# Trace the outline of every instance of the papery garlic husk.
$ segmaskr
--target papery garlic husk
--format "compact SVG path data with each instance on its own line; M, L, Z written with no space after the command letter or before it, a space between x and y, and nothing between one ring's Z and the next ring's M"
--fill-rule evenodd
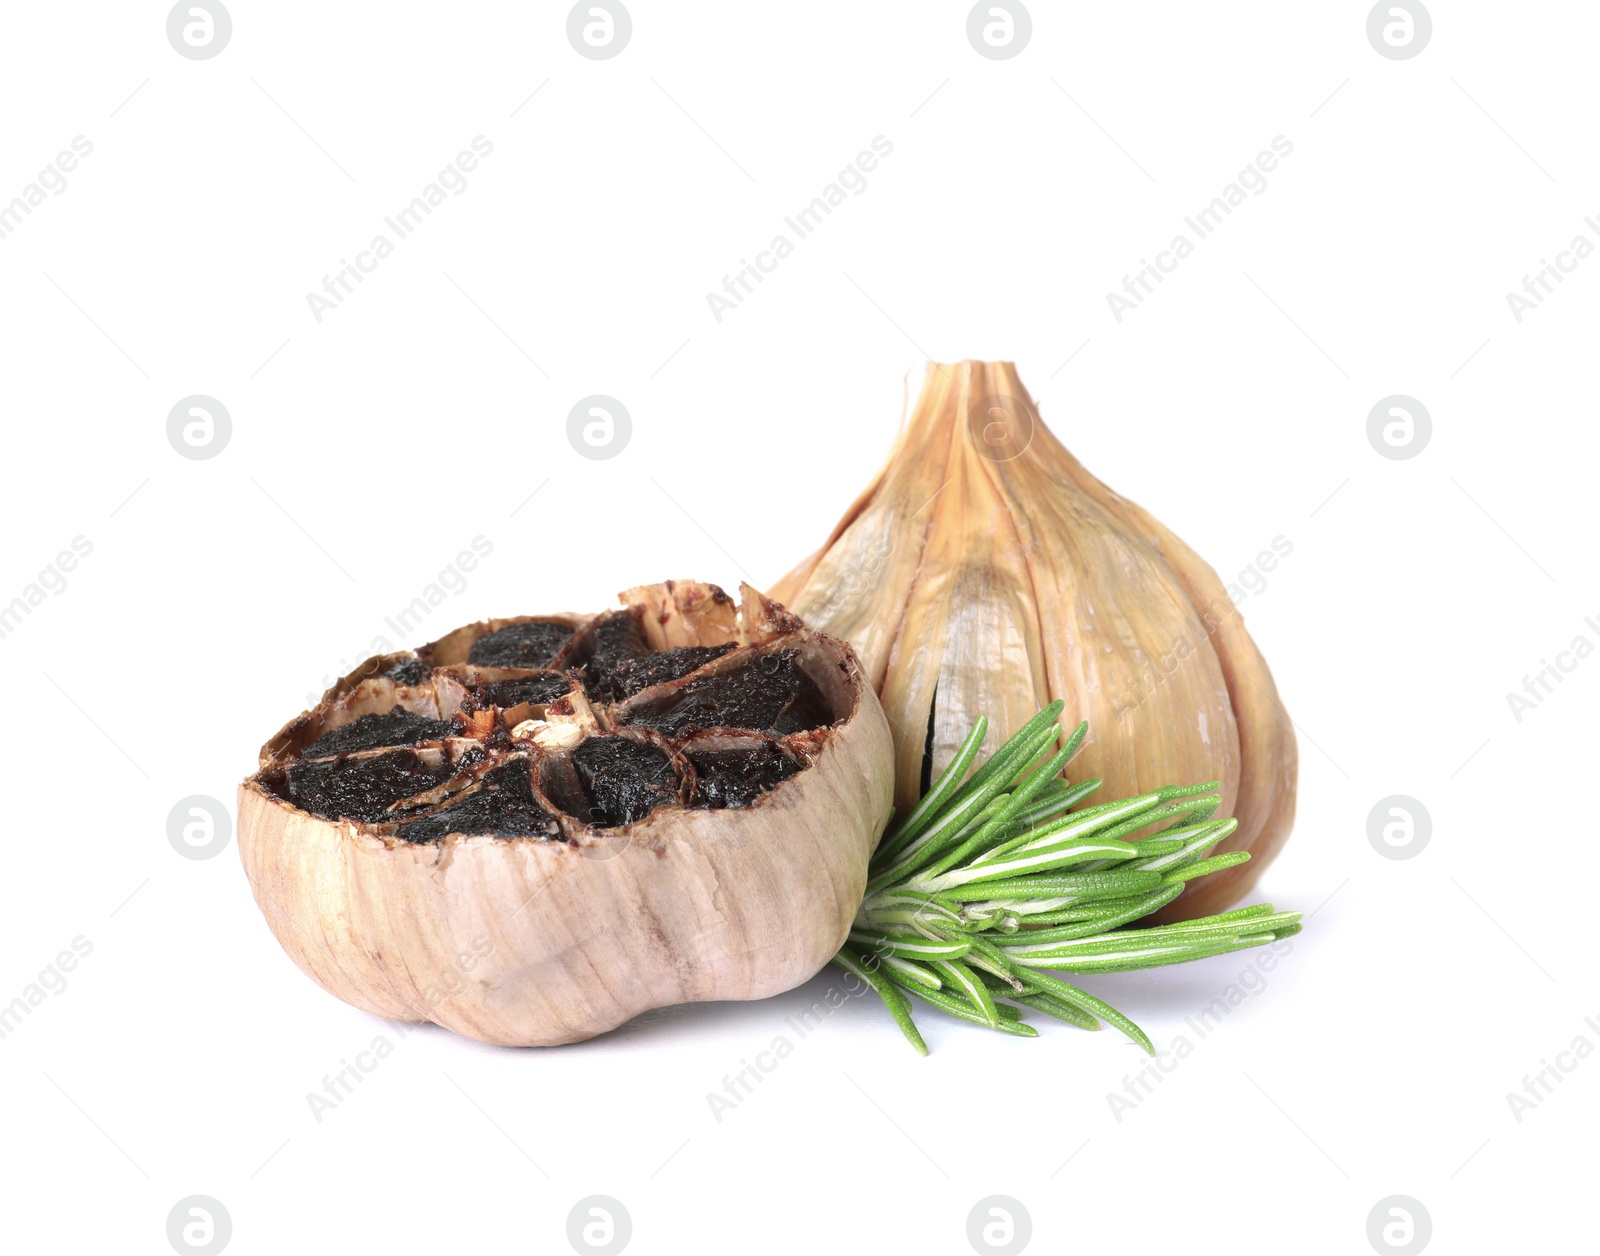
M1116 799L1172 784L1219 780L1223 815L1235 815L1239 829L1214 851L1249 850L1249 862L1198 880L1159 916L1178 920L1225 909L1250 889L1287 837L1293 822L1297 772L1296 736L1268 669L1217 574L1195 552L1143 510L1091 476L1046 427L1010 362L928 366L921 391L881 472L845 515L823 547L771 590L816 628L851 641L882 701L896 742L896 808L905 815L951 758L979 715L990 717L985 756L1052 699L1065 700L1064 726L1088 719L1088 740L1069 768L1073 780L1104 778L1097 798Z
M863 894L867 865L890 812L893 781L890 729L852 651L745 586L741 608L716 586L680 581L628 590L622 612L493 620L462 628L417 651L376 656L342 679L262 748L259 771L239 787L238 846L258 905L285 951L318 985L347 1002L383 1018L434 1022L485 1043L544 1046L590 1038L655 1007L698 1001L759 999L795 987L816 973L843 944Z

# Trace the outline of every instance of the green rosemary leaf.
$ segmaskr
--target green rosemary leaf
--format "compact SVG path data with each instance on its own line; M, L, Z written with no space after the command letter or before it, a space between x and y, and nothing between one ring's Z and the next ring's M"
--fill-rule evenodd
M1220 781L1210 781L1196 784L1165 787L1158 791L1164 800L1171 800L1197 794L1207 794L1214 793L1220 789Z
M1060 773L1076 752L1082 740L1079 735L1086 726L1081 726L1068 743L1030 771L1013 791L1012 813L1019 813L1030 806L1035 799L1072 792L1071 787L1060 778Z
M901 924L908 925L921 934L939 927L966 928L967 923L960 910L945 903L931 895L901 892L876 895L863 910L870 910L873 923L882 926Z
M1020 758L1024 748L1037 742L1042 734L1051 742L1059 735L1054 727L1064 707L1064 701L1056 700L1029 720L991 756L989 760L974 773L963 789L976 791L986 787L993 779L999 779L1002 787L1017 775L1023 765L1031 761L1036 755ZM956 801L962 795L958 791Z
M1141 862L1141 867L1148 870L1170 870L1196 860L1207 850L1237 830L1237 820L1230 818L1225 820L1208 822L1193 836L1185 839L1185 845L1176 852L1166 855L1158 855Z
M1257 904L1247 907L1239 908L1205 917L1160 927L1173 929L1217 925L1227 922L1247 920L1278 914L1297 915L1297 913L1276 913L1270 904Z
M1144 931L1126 930L1097 938L1093 937L1055 943L1026 944L1003 949L1009 963L1031 969L1048 969L1080 973L1126 971L1173 964L1254 947L1275 940L1275 932L1199 933L1190 936L1142 937Z
M1140 859L1145 860L1174 853L1182 849L1186 844L1183 838L1170 839L1153 836L1139 839L1137 843ZM1149 866L1142 862L1139 866Z
M971 965L980 981L992 996L1010 999L1025 992L1025 985L1019 978L1003 977L987 969L979 968L975 965Z
M941 891L947 899L980 902L1025 897L1049 896L1081 901L1153 891L1163 884L1162 872L1136 869L1020 876L999 881L952 887Z
M1248 935L1209 946L1195 946L1155 949L1139 954L1077 958L1044 962L1038 967L1078 974L1092 974L1133 971L1195 961L1220 955L1231 954L1270 943L1275 939L1272 934Z
M1062 752L1067 758L1072 757L1082 745L1087 736L1088 726L1087 720L1082 720L1068 737ZM1063 710L1066 703L1061 701L1060 705ZM1059 713L1052 719L1059 719Z
M1116 1027L1152 1057L1156 1054L1153 1045L1139 1026L1108 1004L1070 984L1034 973L1030 984L1037 982L1036 991L1054 996L1063 1002Z
M906 847L897 861L877 874L869 882L866 892L871 893L878 888L903 881L912 873L938 857L941 852L960 842L970 833L983 831L1003 816L1007 795L1003 794L987 800L975 813L955 812L947 822L935 824Z
M1099 836L1122 838L1151 824L1187 816L1203 810L1215 811L1221 800L1214 795L1201 795L1162 806L1153 807L1148 814L1139 816L1100 832ZM1141 848L1158 839L1171 839L1186 835L1188 829L1173 826L1139 842Z
M1070 900L1057 899L1053 900L1038 900L1040 910L1034 911L1031 907L1018 909L1026 912L1023 917L1030 928L1044 928L1065 924L1099 920L1098 916L1085 917L1083 913L1091 909L1083 906L1061 906ZM1096 902L1092 907L1097 910L1103 904ZM1108 900L1113 902L1122 900Z
M1151 794L1118 802L1082 809L1060 817L1052 822L1020 834L986 852L972 862L977 864L992 862L1016 853L1049 846L1091 835L1101 836L1100 831L1130 815L1142 813L1155 805L1155 795Z
M897 829L887 836L880 845L878 857L886 858L896 853L923 829L960 785L973 759L980 749L988 728L988 717L979 717L954 758L923 798Z
M1046 944L1103 934L1107 931L1149 915L1180 895L1183 888L1181 884L1167 887L1147 895L1118 901L1121 905L1103 907L1088 918L1056 927L1046 927L1028 930L1018 937L1030 944ZM1029 916L1030 924L1045 924L1039 917Z
M1062 706L1058 702L1036 717L1006 743L948 802L945 813L934 819L916 836L902 847L892 864L869 880L868 891L897 880L924 864L941 850L959 840L973 822L987 820L986 810L1004 792L1024 766L1033 761L1058 735L1053 719Z
M1163 937L1190 937L1207 933L1221 935L1267 931L1300 920L1300 912L1276 912L1267 904L1261 904L1262 910L1244 909L1251 914L1232 912L1151 927L1136 932Z
M981 974L987 974L1008 988L1019 992L1024 988L1021 978L1000 949L986 938L980 935L972 937L973 948L964 958L964 962L971 968L979 970Z
M1064 944L1028 950L1007 950L1008 959L1023 967L1080 973L1126 971L1184 961L1215 949L1202 942L1147 942L1111 944L1078 950ZM1218 944L1225 949L1238 949L1239 938L1231 938Z
M1099 935L1069 939L1037 938L1029 931L1000 943L1001 949L1010 957L1022 952L1039 953L1046 949L1077 954L1107 953L1121 948L1208 945L1216 941L1271 932L1275 926L1298 918L1298 913L1278 913L1246 920L1213 923L1209 919L1141 929L1119 929Z
M959 962L934 961L932 965L952 994L959 989L985 1018L991 1028L998 1028L1000 1014L990 993L976 974Z
M1098 839L1076 839L1062 846L1016 854L1005 859L975 867L951 870L925 882L928 888L942 891L976 883L1003 882L1016 876L1047 871L1081 861L1104 859L1134 859L1138 857L1137 848L1125 843L1102 841Z
M1205 875L1247 862L1249 858L1249 852L1237 851L1214 856L1169 872L1163 882L1167 884L1183 884L1189 879Z
M963 939L957 941L935 940L913 935L893 935L872 931L851 929L849 941L876 954L915 960L946 960L959 958L971 949L971 940Z
M880 997L903 1033L920 1055L926 1056L929 1051L911 1016L909 1003L894 984L868 968L861 957L847 947L842 947L833 959L833 963L869 985Z
M1033 828L1041 822L1067 810L1095 791L1104 782L1099 777L1071 785L1064 781L1050 783L1063 786L1058 790L1048 789L1041 791L1040 799L1018 813L1014 819L1019 828Z
M941 857L923 873L924 877L932 877L983 852L1004 840L1004 829L1014 824L1016 815L1032 801L1047 783L1059 773L1077 747L1073 746L1057 752L1012 793L998 796L1006 801L977 832Z
M874 958L877 959L885 976L899 984L904 985L908 983L934 990L940 989L942 984L938 976L914 961L890 954L874 951Z
M992 1024L968 1003L945 994L921 988L910 988L908 993L964 1020L1016 1036L1033 1038L1038 1036L1037 1029L1021 1020L1016 1010L1003 1004L996 1005L997 1020Z
M1096 1031L1102 1027L1099 1020L1082 1010L1043 992L1020 994L1012 991L1006 997L1055 1018L1087 1030Z

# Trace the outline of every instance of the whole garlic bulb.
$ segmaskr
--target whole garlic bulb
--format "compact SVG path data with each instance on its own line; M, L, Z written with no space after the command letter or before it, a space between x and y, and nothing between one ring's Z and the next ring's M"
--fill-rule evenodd
M461 628L422 649L371 658L262 747L259 770L239 787L238 845L258 906L289 957L331 994L383 1018L432 1021L483 1042L543 1046L589 1038L652 1008L693 1001L763 998L800 984L822 968L844 942L862 897L868 862L891 810L892 752L886 720L848 645L817 632L746 585L741 609L716 586L679 581L628 590L622 612L493 620Z
M1161 914L1172 920L1222 910L1247 892L1286 838L1293 822L1297 769L1295 733L1264 661L1214 570L1154 518L1095 479L1045 427L1011 363L929 364L922 389L883 468L818 551L771 590L814 627L851 641L881 699L895 739L897 809L905 815L949 760L978 716L991 719L985 752L994 749L1049 701L1065 699L1064 725L1088 719L1088 739L1075 764L1075 779L1104 778L1099 797L1123 797L1172 784L1216 779L1239 830L1216 851L1249 849L1251 861L1200 881Z

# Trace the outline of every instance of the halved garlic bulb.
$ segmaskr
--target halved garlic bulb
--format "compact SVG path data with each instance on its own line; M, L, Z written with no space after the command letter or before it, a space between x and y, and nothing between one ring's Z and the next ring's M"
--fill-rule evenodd
M539 1046L590 1038L650 1008L693 1001L762 998L799 985L820 969L844 941L863 894L867 864L889 814L893 779L889 727L853 653L746 586L740 609L715 585L671 582L628 590L621 612L494 620L466 626L417 651L375 657L341 680L262 748L259 770L239 787L239 849L258 904L281 945L306 973L337 997L387 1019L430 1020L483 1042Z

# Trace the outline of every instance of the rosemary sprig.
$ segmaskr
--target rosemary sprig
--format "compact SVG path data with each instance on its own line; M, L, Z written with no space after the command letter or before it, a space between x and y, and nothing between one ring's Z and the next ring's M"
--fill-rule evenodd
M1207 853L1237 828L1235 819L1216 819L1218 783L1170 787L1119 801L1079 807L1102 782L1069 783L1060 774L1087 734L1085 722L1055 751L1062 701L1041 710L968 778L988 725L980 717L950 764L912 812L883 839L870 867L866 896L834 964L873 987L919 1055L928 1050L912 1019L909 995L970 1022L1017 1036L1036 1037L1017 1004L1089 1030L1109 1022L1152 1055L1155 1048L1137 1025L1096 997L1042 970L1071 973L1117 972L1180 963L1263 945L1301 931L1300 914L1259 905L1170 925L1126 928L1181 895L1187 881L1245 862L1248 852ZM1131 835L1163 822L1166 826L1136 841Z

